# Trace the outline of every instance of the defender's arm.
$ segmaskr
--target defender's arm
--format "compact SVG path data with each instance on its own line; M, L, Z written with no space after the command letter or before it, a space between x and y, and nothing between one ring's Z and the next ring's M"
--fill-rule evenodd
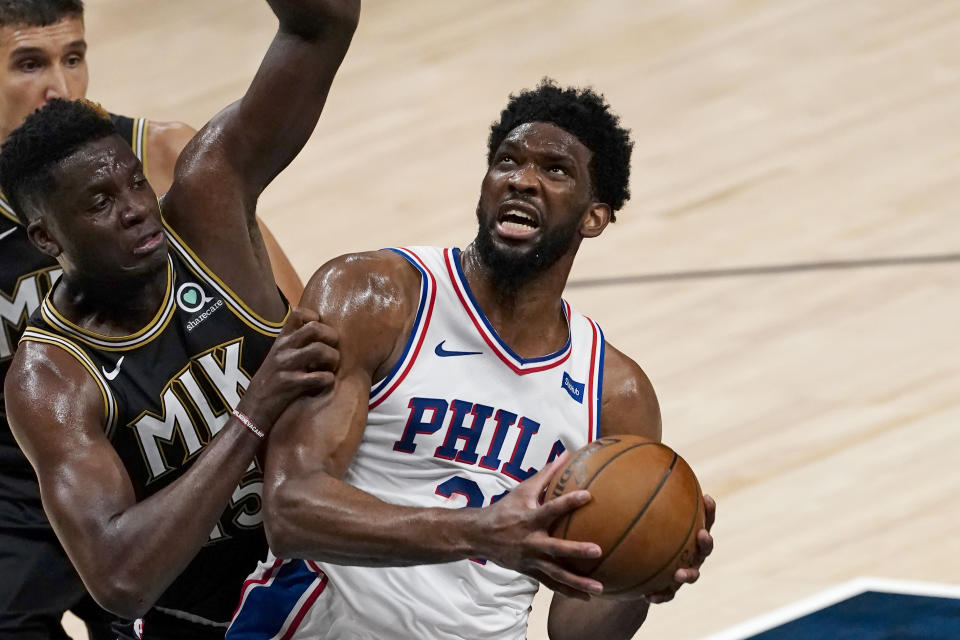
M27 341L19 346L5 382L7 413L12 432L37 473L44 508L58 536L89 592L103 607L127 619L144 614L205 543L262 441L232 416L186 473L162 490L138 502L128 473L104 432L105 409L102 392L92 376L80 362L57 347ZM336 354L320 340L332 341L325 327L301 320L290 322L272 350L273 360L266 362L248 388L238 407L266 431L293 395L326 387L333 380L330 371L314 371L313 362L331 368ZM274 366L277 361L287 362L288 366Z
M600 550L595 545L550 538L545 531L553 519L586 501L586 492L573 493L540 507L536 502L556 464L549 466L491 507L480 509L415 508L389 504L341 480L361 442L366 424L371 382L382 378L400 356L411 328L420 290L419 274L401 257L386 251L334 260L321 268L308 284L303 302L339 331L341 360L333 393L320 398L299 398L279 420L268 447L265 474L264 510L266 531L273 551L281 557L300 557L345 564L387 566L438 563L480 556L534 576L569 594L588 592L598 586L596 582L561 569L557 557L594 557Z
M15 437L36 470L45 510L63 546L94 599L105 608L129 619L143 614L190 561L204 543L259 445L258 439L232 419L187 474L147 500L137 503L132 484L125 468L104 433L104 405L98 385L81 364L57 348L27 342L19 347L5 385L9 421Z
M335 74L344 57L359 18L359 0L267 0L279 20L279 29L245 95L219 113L189 142L178 160L173 183L164 201L164 212L174 227L212 268L242 294L251 270L259 268L262 274L266 267L258 247L259 234L251 234L257 199L261 192L303 147L316 125Z
M148 129L146 160L144 164L147 179L157 194L165 194L172 184L175 166L180 153L197 132L189 125L179 122L167 122L150 120ZM292 306L298 304L303 288L303 284L289 259L266 224L258 215L257 225L265 247L276 282Z

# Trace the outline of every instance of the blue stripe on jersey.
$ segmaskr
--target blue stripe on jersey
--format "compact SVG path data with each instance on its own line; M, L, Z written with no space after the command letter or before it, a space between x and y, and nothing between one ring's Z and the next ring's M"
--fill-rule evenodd
M267 640L277 635L302 596L319 577L317 573L310 570L302 560L293 560L282 566L271 584L252 588L241 609L236 615L227 632L225 640Z
M395 248L386 249L395 252L403 257L421 273L421 295L416 317L407 342L401 356L391 371L371 390L370 395L371 398L383 390L401 369L413 345L417 334L417 330L420 325L428 297L428 275L424 269L413 259L403 251Z
M540 362L557 358L570 348L571 333L568 329L568 339L564 346L557 351L548 355L526 359L519 356L503 341L486 317L471 290L461 267L460 250L455 247L452 251L454 266L463 288L478 316L488 330L490 334L505 351L509 355L522 365ZM567 316L568 328L570 323L569 316ZM566 316L566 307L564 311Z
M596 408L595 439L599 439L601 437L601 415L603 382L604 362L605 352L605 337L599 325L594 323L599 335L598 339L600 344L599 349L598 381L596 395Z

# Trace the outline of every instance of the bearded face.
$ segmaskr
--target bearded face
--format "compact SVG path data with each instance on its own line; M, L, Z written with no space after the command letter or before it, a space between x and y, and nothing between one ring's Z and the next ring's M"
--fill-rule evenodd
M518 126L507 135L497 150L484 178L477 210L479 228L475 246L482 261L494 273L500 287L514 288L548 269L567 253L576 250L581 238L580 227L584 215L592 203L592 189L589 168L591 153L575 136L551 123L533 122Z

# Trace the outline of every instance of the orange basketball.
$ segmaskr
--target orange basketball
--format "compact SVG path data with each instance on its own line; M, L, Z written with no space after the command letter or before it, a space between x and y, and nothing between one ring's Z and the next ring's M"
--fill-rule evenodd
M600 559L575 561L568 564L572 571L598 579L604 586L604 595L639 595L652 593L672 585L674 572L682 566L689 564L696 554L696 534L704 525L705 517L702 496L698 481L687 463L668 446L641 437L621 435L601 438L573 453L565 464L555 472L546 490L546 500L552 499L574 490L587 489L591 494L591 501L556 521L550 531L553 536L572 540L595 542L604 552Z

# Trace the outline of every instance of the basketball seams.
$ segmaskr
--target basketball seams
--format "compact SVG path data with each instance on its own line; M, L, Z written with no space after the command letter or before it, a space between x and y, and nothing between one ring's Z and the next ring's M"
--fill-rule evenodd
M603 554L592 571L596 571L612 555L619 545L629 534L640 519L646 512L673 473L677 461L679 457L677 453L673 451L673 457L658 485L648 498L646 502L636 515L632 521L623 531L620 536L610 549ZM685 545L686 537L683 541Z
M686 533L679 547L662 566L658 568L643 580L638 581L632 585L628 587L609 592L611 594L622 593L634 589L645 582L650 580L658 575L667 567L676 560L677 556L682 552L689 542L691 533L693 533L700 513L700 506L696 503L693 513L693 517ZM697 482L696 500L702 503L702 492ZM632 529L633 525L626 530Z
M630 446L614 455L599 467L583 486L578 487L578 490L586 490L597 476L609 465L620 456L634 449L645 446L652 445L660 445L660 443L654 442L645 442ZM562 537L566 540L573 513L567 515ZM606 556L606 554L599 559L597 566L602 563ZM584 450L582 454L593 455L594 452ZM576 462L576 458L570 462L571 467Z

